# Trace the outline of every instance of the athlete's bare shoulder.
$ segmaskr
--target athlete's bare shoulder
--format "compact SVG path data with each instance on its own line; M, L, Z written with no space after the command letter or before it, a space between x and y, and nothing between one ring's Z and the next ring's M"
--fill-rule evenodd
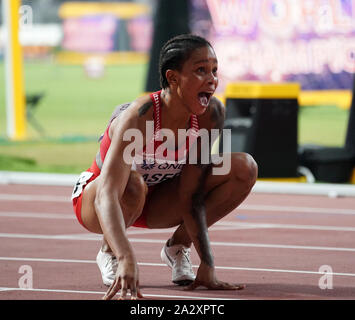
M136 113L139 118L144 118L144 121L148 120L152 120L153 112L153 102L149 94L145 94L145 95L139 97L133 102L134 106L134 109Z
M126 104L130 107L125 108L125 115L123 120L132 119L130 120L137 118L135 119L145 121L151 119L152 119L153 115L153 103L149 95L143 95L130 102L132 103Z
M126 118L135 119L139 122L144 122L148 120L152 120L153 118L153 103L150 97L151 96L146 94L137 98L131 102L129 107L127 111L126 112Z
M200 126L201 128L214 129L212 128L218 129L222 129L223 127L225 116L225 108L223 104L219 99L214 96L210 99L209 105L205 113L202 115L198 117Z

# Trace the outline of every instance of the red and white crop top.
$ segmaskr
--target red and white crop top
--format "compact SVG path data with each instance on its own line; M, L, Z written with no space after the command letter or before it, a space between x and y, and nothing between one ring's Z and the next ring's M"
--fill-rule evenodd
M186 162L187 153L198 135L199 127L197 116L193 114L190 118L190 128L185 131L184 141L178 149L168 150L167 144L163 143L164 137L167 137L166 130L161 128L161 119L162 119L160 91L150 94L154 108L154 133L152 138L141 148L137 148L135 154L132 165L132 170L135 170L141 174L148 186L154 185L177 176L180 174L183 167ZM130 104L124 104L117 107L114 112L111 121L101 139L100 150L96 157L96 161L97 167L101 170L105 157L111 142L108 132L112 120L120 116L123 112L129 108Z

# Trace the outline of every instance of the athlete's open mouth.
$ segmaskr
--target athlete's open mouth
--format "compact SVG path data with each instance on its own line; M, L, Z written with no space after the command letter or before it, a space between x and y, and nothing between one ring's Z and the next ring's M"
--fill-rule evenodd
M209 102L210 97L211 99L212 93L210 92L201 92L198 94L198 98L201 105L207 107Z

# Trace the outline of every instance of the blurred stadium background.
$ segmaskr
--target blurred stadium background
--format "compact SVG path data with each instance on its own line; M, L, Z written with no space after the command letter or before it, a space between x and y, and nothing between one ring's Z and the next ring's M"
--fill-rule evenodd
M96 152L98 138L105 127L112 111L117 104L130 101L142 93L158 88L153 75L156 71L156 52L162 39L173 35L180 30L188 30L208 38L214 46L219 60L220 85L217 94L225 103L228 84L246 81L269 83L299 83L297 119L297 144L340 148L344 146L347 134L352 100L353 76L355 69L355 2L350 0L166 0L104 1L22 0L19 15L19 36L23 57L24 91L27 98L27 123L25 137L14 140L7 132L4 61L6 37L3 0L1 0L0 29L0 170L33 171L79 173L89 166Z

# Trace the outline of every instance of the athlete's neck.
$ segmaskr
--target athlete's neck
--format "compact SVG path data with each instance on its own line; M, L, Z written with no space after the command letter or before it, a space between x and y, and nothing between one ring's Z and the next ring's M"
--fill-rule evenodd
M186 107L182 102L179 96L175 92L175 94L168 88L161 90L162 115L163 122L161 127L172 128L170 129L177 128L185 129L189 122L191 115L192 115Z

